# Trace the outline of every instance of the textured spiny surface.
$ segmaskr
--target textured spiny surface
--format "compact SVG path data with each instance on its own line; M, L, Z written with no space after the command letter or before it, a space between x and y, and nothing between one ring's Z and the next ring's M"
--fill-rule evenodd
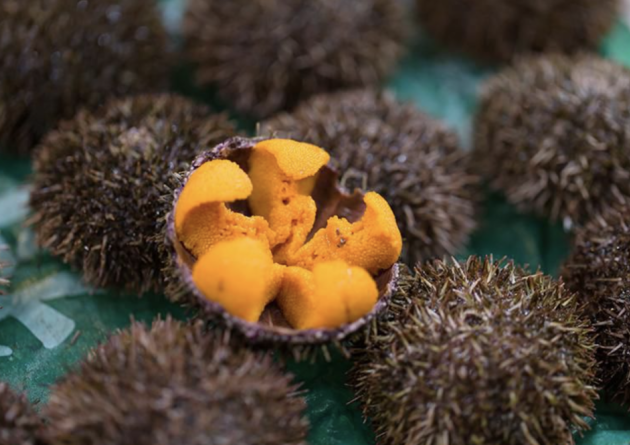
M170 59L166 46L168 40L158 11L153 0L3 0L0 4L0 130L0 148L26 153L61 118L71 118L80 106L95 107L103 103L107 97L162 90L167 87Z
M110 338L108 342L95 349L77 371L70 374L53 388L45 413L49 421L47 435L51 445L173 445L177 444L196 445L304 445L308 425L301 415L307 405L288 375L282 373L270 356L255 353L236 344L226 336L204 332L201 323L187 325L168 319L155 321L150 330L138 323Z
M416 0L419 20L428 33L448 46L484 61L504 61L512 59L515 55L533 52L562 52L571 53L584 49L594 49L605 34L612 26L619 10L619 0L477 0L463 3L459 0Z
M12 391L8 384L0 382L0 444L13 445L35 445L40 443L37 439L41 425L41 421L24 395L19 395Z
M265 117L277 111L292 108L300 101L314 94L354 86L375 85L391 72L402 53L406 26L401 3L388 0L249 0L190 0L183 26L188 56L198 66L197 79L200 84L215 83L219 93L241 111L259 117Z
M590 385L594 365L591 333L575 303L575 296L565 291L563 285L540 273L532 274L514 265L471 257L466 263L432 262L401 279L398 293L389 313L374 324L368 343L353 371L352 384L357 391L366 415L371 416L382 445L437 444L462 445L573 444L572 429L586 429L583 416L591 416L596 393Z
M582 224L605 207L627 200L630 192L630 70L595 56L581 55L572 57L555 55L522 59L486 83L476 124L476 155L481 167L496 189L503 191L511 201L525 210L534 210L555 220L561 219L567 227Z
M330 152L337 170L343 174L342 184L349 188L358 187L376 191L384 196L394 211L405 242L402 258L408 264L456 253L466 242L475 225L474 214L477 178L469 173L468 159L459 148L456 135L412 106L398 102L390 96L369 89L317 96L303 103L292 113L279 115L263 123L261 132L301 139L318 145Z
M115 286L139 292L161 289L163 257L160 251L164 241L163 224L171 205L160 198L170 193L168 178L171 173L186 170L197 154L220 141L235 134L235 128L224 114L213 115L209 109L181 97L169 95L148 95L112 101L96 113L80 112L73 120L62 123L59 129L46 137L36 152L34 162L34 185L30 201L35 214L32 219L40 244L65 261L81 269L87 281L97 286Z
M569 288L578 293L587 310L596 329L598 350L599 376L602 386L619 402L630 406L630 207L619 207L608 211L593 220L577 233L574 249L563 270L563 276Z

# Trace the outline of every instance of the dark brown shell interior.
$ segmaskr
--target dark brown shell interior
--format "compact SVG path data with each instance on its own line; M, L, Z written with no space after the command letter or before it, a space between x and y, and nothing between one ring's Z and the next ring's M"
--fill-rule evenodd
M268 306L257 323L249 323L229 314L218 304L206 299L196 287L192 279L192 267L196 260L177 238L174 226L174 211L170 212L168 224L168 241L171 245L180 280L184 282L187 292L210 318L220 318L230 326L239 329L248 339L262 342L271 340L302 344L312 344L342 340L368 323L376 314L385 309L393 292L398 275L397 264L378 274L375 278L379 291L379 300L371 312L364 317L354 322L335 329L322 329L298 330L291 328L277 305L273 303ZM326 226L327 220L333 216L343 217L352 222L358 221L363 215L365 208L362 191L356 190L350 193L339 186L337 173L327 165L319 172L313 198L317 205L318 211L315 224L309 238L318 230ZM238 164L247 173L248 161L252 148L263 139L251 139L236 137L228 140L196 158L184 180L183 188L191 174L204 163L217 159L228 159ZM239 201L230 205L231 209L247 215L252 215L246 201ZM175 195L173 210L177 204L181 189Z

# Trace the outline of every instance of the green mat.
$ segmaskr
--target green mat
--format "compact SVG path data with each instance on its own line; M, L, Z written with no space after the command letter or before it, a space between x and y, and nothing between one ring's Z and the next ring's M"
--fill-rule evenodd
M0 310L0 378L20 390L25 390L34 402L45 403L49 385L59 378L91 348L114 330L128 326L130 317L149 322L158 314L172 314L181 319L185 313L160 295L139 298L90 288L81 283L80 276L35 247L32 232L24 227L30 167L28 160L0 157L0 244L8 244L11 250L0 252L0 258L13 264L13 285L7 298L3 298ZM477 89L481 81L493 71L443 51L420 36L410 48L410 53L387 85L400 98L413 101L419 108L446 121L458 131L466 148L470 145L471 117L475 110ZM492 254L496 257L508 256L520 263L542 268L547 273L555 274L568 251L569 239L560 227L531 216L520 214L499 195L487 193L479 227L462 257L471 254ZM345 375L351 363L336 356L332 363L290 364L290 368L308 391L308 415L312 426L309 438L310 445L368 445L376 442L370 426L364 423L356 404L348 404L354 395L345 386ZM592 430L576 441L581 445L626 445L630 443L630 413L618 406L601 402L597 407L597 418L592 423ZM630 28L620 21L602 45L601 54L630 66ZM190 71L183 67L175 75L175 90L216 104L210 91L196 91L190 80ZM166 0L162 3L169 28L176 34L181 8L181 0ZM250 131L253 127L252 122L241 120L242 126Z

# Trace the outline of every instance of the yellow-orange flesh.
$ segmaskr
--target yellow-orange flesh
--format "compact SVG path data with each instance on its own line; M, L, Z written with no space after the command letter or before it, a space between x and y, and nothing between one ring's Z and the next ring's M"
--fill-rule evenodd
M216 160L205 163L190 176L178 200L175 211L175 226L178 239L197 260L193 267L193 282L207 299L218 303L229 313L249 322L257 322L267 305L275 300L288 323L295 329L334 328L353 322L370 312L378 300L378 290L373 276L396 263L402 248L402 239L391 208L379 194L371 192L364 196L366 210L360 220L353 222L334 216L307 241L315 222L317 207L311 195L317 182L317 175L330 159L324 150L312 145L283 139L273 139L258 143L251 151L246 172L236 163L226 160ZM246 216L230 210L225 204L246 200L253 216Z

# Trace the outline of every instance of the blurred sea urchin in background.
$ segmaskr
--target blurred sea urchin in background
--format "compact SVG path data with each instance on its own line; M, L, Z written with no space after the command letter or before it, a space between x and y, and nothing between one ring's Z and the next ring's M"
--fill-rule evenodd
M167 87L171 65L167 44L167 36L154 0L3 0L0 4L0 150L27 153L49 129L60 119L72 117L82 105L93 109L110 97L142 92L161 90Z
M239 111L261 118L281 110L290 109L313 94L345 88L379 84L394 68L403 51L403 45L407 32L402 4L397 1L385 0L190 0L183 27L188 58L197 65L196 78L201 85L215 84L220 95L234 105Z
M583 50L595 49L607 31L611 29L620 8L620 0L478 0L462 2L461 0L417 0L419 22L429 34L449 47L463 52L483 61L508 61L516 56L529 53L550 52L572 53Z

